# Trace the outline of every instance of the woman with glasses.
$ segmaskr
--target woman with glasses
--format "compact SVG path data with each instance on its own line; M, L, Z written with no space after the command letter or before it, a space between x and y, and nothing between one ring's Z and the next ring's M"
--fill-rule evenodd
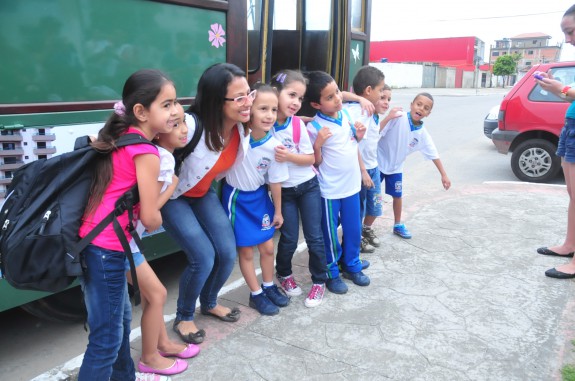
M163 226L180 246L187 256L188 264L181 275L177 305L177 315L172 329L186 342L197 344L204 341L205 331L197 327L193 321L196 302L199 296L202 314L212 316L227 322L236 322L240 316L239 307L229 308L217 303L217 295L230 275L236 259L236 244L232 227L217 195L211 185L213 180L218 180L234 163L239 151L247 149L240 142L250 142L241 138L249 133L245 124L250 120L250 111L256 92L251 91L243 71L233 64L221 63L209 67L202 75L198 83L195 104L189 108L188 113L195 113L203 127L201 139L195 149L182 163L179 175L179 183L170 201L162 208ZM192 137L197 126L193 117L187 117L188 139Z

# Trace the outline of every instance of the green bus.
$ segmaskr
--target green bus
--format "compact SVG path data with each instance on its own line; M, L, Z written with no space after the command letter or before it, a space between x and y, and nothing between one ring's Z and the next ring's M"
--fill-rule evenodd
M121 87L128 75L140 68L157 68L167 73L176 84L178 95L184 105L193 100L199 75L211 64L219 62L232 62L245 70L250 83L269 80L274 73L282 69L322 70L331 74L342 89L349 89L351 79L359 67L368 63L369 51L371 0L49 0L5 0L0 3L0 23L3 27L0 44L3 60L0 70L0 204L5 196L15 170L25 163L71 150L76 136L96 133L110 114L114 103L121 98ZM84 314L78 287L55 294L14 289L0 277L0 312L19 306L35 315L52 320L76 320ZM151 260L180 251L178 247L163 231L144 237L147 259Z

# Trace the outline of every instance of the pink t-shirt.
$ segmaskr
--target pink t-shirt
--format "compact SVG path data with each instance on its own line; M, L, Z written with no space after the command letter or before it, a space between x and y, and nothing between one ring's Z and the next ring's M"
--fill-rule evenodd
M159 156L157 148L151 145L145 144L136 144L120 148L112 153L113 175L111 182L106 190L101 202L92 217L85 218L79 232L80 237L84 237L105 217L114 209L114 206L119 197L137 183L136 170L134 160L135 156L143 154L152 154ZM113 229L113 224L109 224L91 243L95 245L107 249L117 251L123 251L122 246ZM126 212L117 219L124 229L128 242L132 238L126 230L128 222L128 213ZM143 132L137 129L130 127L127 132L130 133L137 133L144 136ZM134 223L138 219L139 211L139 204L134 210Z

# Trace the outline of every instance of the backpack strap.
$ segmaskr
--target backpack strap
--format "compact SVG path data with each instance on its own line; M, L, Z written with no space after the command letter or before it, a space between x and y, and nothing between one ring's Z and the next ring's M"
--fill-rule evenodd
M197 115L193 113L190 114L194 118L195 124L195 129L192 137L190 141L186 145L186 146L180 149L176 149L173 154L175 159L175 174L179 175L180 170L182 164L186 157L187 157L194 151L198 144L201 138L203 131L203 125L201 121Z
M351 128L353 135L357 141L357 139L356 130L354 124L354 123L347 109L343 108L342 111L346 116L348 120L350 128Z
M311 121L311 123L315 128L318 131L320 131L322 127L321 126L315 119Z
M301 122L300 118L294 115L292 118L293 142L294 141L295 146L298 153L300 152L299 145L301 134Z

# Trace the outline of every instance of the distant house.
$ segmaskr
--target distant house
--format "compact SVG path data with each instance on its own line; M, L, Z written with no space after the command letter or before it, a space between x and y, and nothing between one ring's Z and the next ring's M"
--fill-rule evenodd
M534 64L553 62L558 62L560 58L561 48L561 44L553 46L549 45L550 36L543 33L536 32L520 34L514 37L501 39L495 41L495 45L490 47L490 55L489 60L490 64L494 64L497 59L501 56L508 54L519 53L522 57L518 64L518 73L523 73L528 71Z

